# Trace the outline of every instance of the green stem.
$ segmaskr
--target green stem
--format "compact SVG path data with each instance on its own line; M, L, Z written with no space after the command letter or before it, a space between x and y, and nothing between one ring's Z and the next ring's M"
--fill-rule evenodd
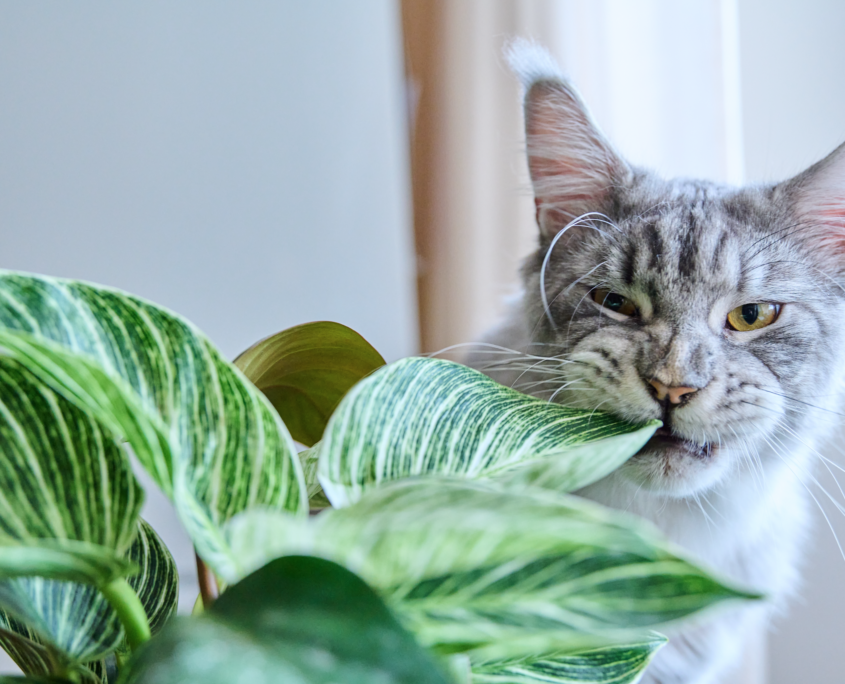
M148 619L141 603L135 592L124 578L118 578L105 585L102 589L103 594L117 613L124 628L129 646L133 650L148 640L151 635Z

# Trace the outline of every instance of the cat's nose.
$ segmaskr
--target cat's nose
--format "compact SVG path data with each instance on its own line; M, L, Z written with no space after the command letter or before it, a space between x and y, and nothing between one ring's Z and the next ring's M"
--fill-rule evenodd
M680 404L683 400L683 398L689 395L698 391L698 388L679 386L672 387L665 385L657 380L653 379L647 382L656 390L656 397L658 401L663 401L668 397L671 404Z

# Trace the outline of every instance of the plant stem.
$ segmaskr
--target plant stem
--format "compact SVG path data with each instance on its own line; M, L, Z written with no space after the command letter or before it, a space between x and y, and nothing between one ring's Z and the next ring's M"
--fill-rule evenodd
M124 578L118 578L102 587L103 594L117 613L121 623L124 628L129 646L133 650L148 640L151 635L148 619L141 603L135 592Z
M200 593L204 609L209 609L219 595L219 590L217 584L216 579L211 571L202 560L199 555L195 553Z

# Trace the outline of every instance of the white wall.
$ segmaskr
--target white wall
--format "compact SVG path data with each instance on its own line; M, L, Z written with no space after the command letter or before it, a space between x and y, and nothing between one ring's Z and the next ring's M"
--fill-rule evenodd
M119 287L168 306L198 323L230 358L265 335L308 320L333 319L359 330L390 360L415 353L417 340L400 25L397 7L391 0L221 2L206 0L62 3L32 0L0 3L0 267L86 279ZM187 579L183 602L192 604L195 594L191 549L160 496L153 496L145 513L171 546Z
M828 0L739 0L746 170L749 182L779 180L794 175L845 142L845 67L845 3ZM838 684L845 680L845 650L841 641L845 625L845 562L832 533L821 515L817 513L815 537L805 561L804 583L786 616L780 620L769 642L769 676L771 684ZM815 485L811 491L824 504L837 535L845 543L845 520ZM841 503L845 503L845 496L822 467L822 485ZM825 454L841 466L845 466L841 437ZM844 474L833 467L841 482Z
M637 165L653 169L666 177L699 177L734 183L742 182L741 123L736 49L736 0L563 0L556 4L560 60L566 73L573 79L602 129L628 160Z

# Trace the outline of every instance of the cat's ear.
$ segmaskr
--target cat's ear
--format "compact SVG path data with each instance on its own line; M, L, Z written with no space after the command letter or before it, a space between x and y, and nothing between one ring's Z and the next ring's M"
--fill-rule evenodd
M810 242L814 253L835 263L840 271L845 265L845 143L822 160L805 171L782 185L782 189L787 195L792 213L798 224L798 233Z
M607 208L614 187L624 182L630 173L628 166L614 150L593 121L588 110L575 90L562 75L548 52L532 43L520 40L511 44L507 55L511 67L520 79L524 89L524 106L528 161L537 210L537 221L543 234L550 238L576 218L588 212L603 212Z

